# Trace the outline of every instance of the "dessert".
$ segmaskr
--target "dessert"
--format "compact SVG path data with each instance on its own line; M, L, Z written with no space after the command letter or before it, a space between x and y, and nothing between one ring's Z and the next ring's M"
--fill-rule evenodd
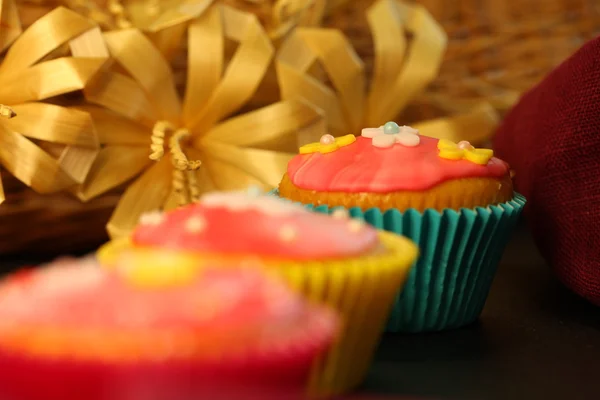
M123 253L110 269L99 268L96 260L62 260L38 269L17 273L0 282L0 385L3 399L16 400L50 399L55 400L138 400L260 398L279 399L282 395L303 398L311 366L317 356L329 346L337 330L337 318L329 309L308 305L277 279L267 277L256 268L216 268L209 264L199 269L198 260L179 255L152 256L152 260L138 254L135 258ZM170 270L172 261L179 266Z
M205 259L226 260L233 263L258 264L284 276L292 286L311 300L333 306L342 316L343 328L335 345L314 368L310 389L312 393L321 395L340 394L358 385L364 378L387 319L390 308L408 273L408 269L417 255L417 247L405 238L385 232L379 232L361 221L350 219L344 212L331 216L310 212L301 206L251 190L247 192L218 192L205 195L196 203L166 213L157 212L144 216L130 238L110 242L97 253L101 263L110 264L112 259L123 251L144 254L166 250Z
M484 306L498 262L510 234L525 203L525 199L514 192L509 165L495 157L491 149L478 149L464 141L458 143L421 136L417 129L388 122L382 127L364 129L359 137L349 135L337 138L325 134L319 142L300 147L300 154L293 158L275 194L320 212L331 213L344 210L378 228L407 236L419 245L421 254L393 311L387 330L413 332L432 331L460 327L476 320Z
M300 155L291 160L279 187L280 196L303 203L318 205L370 208L405 210L411 208L421 211L432 208L437 210L482 207L512 200L513 188L509 167L505 162L493 157L493 151L488 149L476 149L465 141L457 143L419 135L417 130L407 127L399 127L394 123L387 123L384 128L364 129L361 138L350 135L335 139L330 135L324 135L319 143L303 146L300 150ZM383 133L388 126L397 127L398 133Z

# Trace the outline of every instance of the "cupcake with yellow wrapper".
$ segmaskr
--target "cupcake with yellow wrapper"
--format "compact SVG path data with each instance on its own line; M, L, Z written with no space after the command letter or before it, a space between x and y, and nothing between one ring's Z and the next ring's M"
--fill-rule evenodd
M94 260L63 260L35 270L14 274L0 283L0 383L3 399L90 400L253 399L303 398L313 362L332 342L338 328L338 319L331 310L308 304L278 279L267 276L257 268L241 268L232 264L216 268L209 264L199 265L198 260L182 255L165 253L161 255L137 253L134 257L124 254L108 269L100 268Z
M421 254L394 306L388 326L389 331L414 332L435 331L460 327L475 321L482 311L501 255L525 203L525 198L514 192L509 165L493 156L493 150L476 148L466 141L456 143L421 135L416 129L390 122L378 128L366 128L356 140L337 139L325 134L319 142L304 146L291 161L275 195L304 205L309 209L324 213L332 213L343 210L377 228L407 236L419 245Z
M124 252L159 252L167 250L206 259L226 260L236 263L258 264L285 277L290 284L312 301L329 305L341 313L343 326L339 338L331 350L318 361L313 368L310 387L311 394L322 395L339 394L353 388L362 382L370 364L372 356L384 328L392 302L400 289L417 254L417 247L405 238L385 232L379 232L361 221L349 219L343 212L330 216L309 212L304 207L256 192L225 192L205 195L199 202L167 213L157 212L144 216L131 237L108 243L98 253L99 262L109 265L115 257Z

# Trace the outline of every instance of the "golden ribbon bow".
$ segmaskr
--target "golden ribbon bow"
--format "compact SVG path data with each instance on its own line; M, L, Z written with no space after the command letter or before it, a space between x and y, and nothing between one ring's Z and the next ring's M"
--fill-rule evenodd
M65 8L57 8L39 20L22 33L14 0L4 0L0 2L3 17L0 38L3 48L10 47L0 65L0 101L1 105L0 130L0 164L18 179L39 193L50 193L64 190L84 181L99 150L98 140L90 117L87 113L38 101L82 89L93 75L101 68L107 59L89 58L75 58L62 55L61 46L70 40L96 27L94 23ZM6 200L0 179L0 203Z
M299 145L312 141L322 133L321 116L313 107L298 101L285 101L251 112L226 119L244 105L256 91L273 57L273 46L255 16L217 3L188 26L189 65L186 91L183 102L176 90L172 71L166 60L143 33L133 28L100 34L90 33L71 43L74 53L83 56L98 56L110 52L115 65L102 73L84 92L88 104L79 107L92 115L103 147L90 172L88 180L77 189L77 196L83 200L91 199L140 175L125 191L108 225L109 235L116 237L128 234L143 213L158 209L169 209L179 206L181 200L193 200L199 193L216 189L238 189L254 184L270 189L278 184L289 160L297 151ZM225 66L225 42L227 38L239 43L230 63Z
M367 11L368 22L373 36L375 51L375 65L369 91L363 64L344 35L338 29L298 28L281 46L277 59L278 78L283 99L302 98L321 108L327 117L330 133L336 136L360 132L363 127L377 127L396 118L413 97L422 92L429 83L435 79L443 59L447 41L445 33L423 6L398 0L378 0ZM496 111L485 102L464 115L410 124L429 136L457 141L463 138L475 143L490 136L498 121ZM311 76L308 72L318 60L332 83L333 89Z
M95 21L105 30L137 28L145 32L168 59L174 56L185 34L185 23L199 16L214 3L219 3L233 6L241 10L251 12L258 16L272 40L276 42L287 34L296 26L319 26L326 12L349 0L20 0L24 5L45 6L49 8L59 5L65 6Z
M172 58L179 49L185 34L185 23L190 21L202 14L210 5L219 0L20 0L25 11L36 14L35 8L44 7L49 9L61 5L69 8L93 20L104 30L111 30L137 28L145 32L168 59Z

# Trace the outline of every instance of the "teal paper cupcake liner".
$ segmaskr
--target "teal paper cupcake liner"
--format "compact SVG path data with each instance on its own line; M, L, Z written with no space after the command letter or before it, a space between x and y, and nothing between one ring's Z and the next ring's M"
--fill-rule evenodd
M377 228L405 236L415 242L420 247L420 257L413 266L403 290L397 297L387 325L387 332L426 332L453 329L467 325L476 321L484 307L498 264L526 202L522 195L516 193L511 201L483 208L438 211L431 209L422 212L412 209L402 212L394 209L383 212L375 208L364 211L357 207L346 210L354 218L360 218ZM342 207L304 205L309 209L323 213L331 213ZM272 191L272 195L278 195L278 191Z

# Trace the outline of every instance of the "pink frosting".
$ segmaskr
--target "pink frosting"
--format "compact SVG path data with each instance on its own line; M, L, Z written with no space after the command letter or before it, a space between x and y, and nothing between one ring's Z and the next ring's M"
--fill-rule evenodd
M429 189L448 180L464 178L476 178L480 177L501 178L509 174L509 165L497 158L492 158L487 165L480 165L464 160L459 161L444 159L438 156L437 139L420 135L420 144L414 147L408 147L398 144L388 148L380 148L373 146L371 138L357 137L356 142L330 153L314 153L295 156L288 165L287 173L294 185L302 189L322 191L387 193L401 190L412 191L421 191Z
M4 325L55 327L66 329L92 328L110 331L185 330L212 332L220 330L226 332L243 331L259 335L267 325L272 330L289 328L293 329L305 323L308 309L300 298L290 292L284 284L276 280L268 279L256 269L237 269L229 268L207 269L188 285L152 290L139 289L129 284L115 273L109 272L90 261L64 261L10 278L0 285L0 335Z
M317 260L346 258L364 254L377 246L378 238L376 230L355 220L350 220L307 211L302 206L289 203L272 196L254 195L232 192L207 195L200 202L163 214L156 214L148 218L143 218L141 224L134 232L132 238L134 245L206 253L219 253L231 255L254 255L295 260Z

